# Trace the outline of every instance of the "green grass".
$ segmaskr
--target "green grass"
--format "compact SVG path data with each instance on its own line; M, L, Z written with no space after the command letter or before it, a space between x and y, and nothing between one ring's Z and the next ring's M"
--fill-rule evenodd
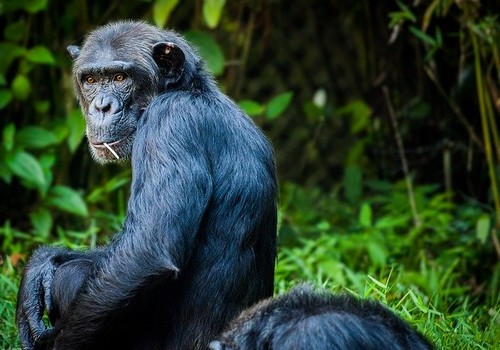
M294 257L295 263L290 263L290 252L285 252L280 255L282 262L278 264L277 273L281 274L286 271L285 275L293 274L293 282L289 282L292 278L283 278L276 280L276 289L279 294L283 293L303 277L305 281L312 281L315 285L327 288L334 293L351 293L361 297L375 299L386 305L411 324L435 344L437 349L499 349L498 344L500 337L500 327L499 306L498 302L492 306L480 305L479 299L474 302L465 294L455 299L445 298L438 290L430 297L416 285L407 284L408 276L404 271L397 268L392 268L385 272L385 276L374 277L350 270L347 266L342 267L349 277L345 284L340 285L332 281L318 264L314 269L305 266L304 261Z
M302 280L299 276L307 275L312 277L308 280L318 286L326 287L334 292L350 292L362 297L372 298L381 301L410 323L435 343L438 349L498 349L498 341L500 337L500 324L498 303L489 307L485 305L477 306L466 295L451 301L444 298L437 292L429 298L422 290L415 286L405 284L405 271L399 271L395 268L389 269L384 279L350 271L348 272L349 280L345 285L341 286L328 280L320 269L304 270L304 264L297 259L295 264L290 262L288 252L280 255L281 260L277 267L277 274L282 274L285 269L287 276L296 275L293 280L283 276L276 280L276 293L281 294L297 283ZM15 314L15 298L19 281L19 277L16 270L4 262L4 268L0 277L0 349L19 349L19 344L14 320Z
M484 232L484 224L488 222L487 212L475 203L454 204L448 194L436 193L432 185L415 188L418 211L423 223L421 227L414 227L404 187L399 184L377 184L371 195L356 203L346 203L335 193L326 194L315 190L306 190L286 183L282 189L280 220L280 244L275 283L275 294L282 294L297 283L307 281L335 292L346 292L381 301L410 323L435 343L438 349L499 349L500 329L500 298L499 294L500 266L490 239ZM23 238L28 235L10 236L12 250L3 256L0 279L0 349L15 349L19 347L15 322L15 301L20 275L20 264L13 268L9 254L16 258L16 253L30 251L34 240ZM69 228L58 228L58 239L49 236L46 241L70 246L95 245L97 228L91 225L90 229L77 234ZM98 227L108 222L102 217ZM0 231L4 236L13 230ZM116 223L117 217L109 221Z
M17 330L15 324L15 312L16 298L19 282L19 272L10 265L10 259L6 258L2 263L2 272L0 275L0 349L18 349L20 347L17 335Z

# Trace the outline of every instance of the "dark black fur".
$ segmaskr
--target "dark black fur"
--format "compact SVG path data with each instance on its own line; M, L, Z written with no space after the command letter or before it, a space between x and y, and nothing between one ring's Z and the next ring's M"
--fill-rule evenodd
M273 154L270 144L250 119L227 97L219 90L194 50L178 35L143 23L121 22L102 27L89 34L81 49L72 45L68 50L75 60L73 69L75 90L86 119L89 148L99 162L113 161L116 156L103 145L107 143L120 158L127 158L131 153L133 177L127 214L123 229L108 246L95 250L76 252L59 248L43 247L34 252L25 271L18 298L17 319L23 349L188 349L204 349L228 321L246 307L272 294L276 244L276 184ZM47 330L41 319L45 308L55 326Z
M358 299L349 295L335 295L325 292L315 292L310 286L302 286L294 289L290 293L275 299L268 299L243 312L229 327L219 340L211 343L211 349L216 350L404 350L429 350L434 348L426 339L388 309L378 302Z

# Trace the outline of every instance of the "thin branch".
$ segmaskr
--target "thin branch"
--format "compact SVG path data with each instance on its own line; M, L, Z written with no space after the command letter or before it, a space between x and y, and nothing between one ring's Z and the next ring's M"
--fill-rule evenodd
M500 191L496 174L494 155L492 148L491 133L489 121L493 119L493 109L488 103L488 97L486 94L486 85L483 79L483 74L481 64L481 60L478 41L476 36L472 30L470 30L470 37L472 42L474 53L474 61L476 81L476 86L478 97L480 113L481 123L483 131L484 147L487 161L492 193L495 209L496 219L495 228L500 229ZM495 127L496 127L496 123L492 123Z
M389 90L386 85L382 87L389 114L393 127L398 149L407 187L409 202L412 212L415 227L420 227L421 223L417 209L415 197L413 187L412 180L410 176L408 164L405 154L403 140L400 132L396 114L394 110L393 106L391 102Z
M491 230L491 234L493 245L495 249L498 258L500 261L500 243L497 236L497 230L496 228L492 228Z
M425 71L431 80L435 85L439 92L444 98L449 105L452 110L459 120L464 126L473 142L475 143L478 148L484 151L483 143L482 142L475 132L472 126L468 123L467 119L463 114L460 108L456 102L447 95L437 79L434 73L428 66L424 66Z
M496 152L497 162L500 162L500 137L499 133L498 124L496 123L495 114L493 107L494 106L498 114L500 114L500 97L497 88L490 75L486 75L486 80L487 86L489 90L491 98L487 100L487 106L489 114L489 120L491 125L491 129L494 146Z

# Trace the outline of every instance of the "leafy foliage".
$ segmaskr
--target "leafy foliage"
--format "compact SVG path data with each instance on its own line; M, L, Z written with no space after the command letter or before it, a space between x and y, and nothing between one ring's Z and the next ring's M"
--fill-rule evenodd
M373 184L377 191L355 206L347 205L335 195L326 198L316 191L305 191L290 184L285 185L283 196L285 203L282 209L280 236L281 245L276 273L276 289L280 294L299 281L310 281L330 288L380 300L416 326L431 339L435 341L438 348L488 349L495 344L499 335L499 297L498 282L500 268L480 258L490 256L492 247L477 236L475 223L492 218L473 205L455 206L449 200L449 194L436 193L434 187L417 187L419 206L424 224L418 228L414 228L403 185ZM489 302L478 307L471 306L480 301L472 296L478 288L485 288ZM482 279L481 273L485 279L493 276L488 286L478 286L473 279Z
M498 105L500 70L500 27L494 2L436 0L412 3L400 1L343 3L327 0L312 6L307 2L271 2L208 0L158 0L124 3L116 0L89 5L84 1L21 0L1 2L0 82L0 191L4 200L0 202L0 318L0 349L18 347L13 308L21 269L34 246L51 243L77 248L103 243L121 227L126 208L131 171L122 166L100 167L92 164L84 143L85 122L73 98L70 83L70 62L63 48L97 25L119 18L145 19L178 30L193 43L226 92L267 132L276 147L281 184L279 259L276 272L276 291L280 294L299 281L306 280L331 288L381 300L414 324L442 348L492 349L499 337L500 272L498 238L500 226ZM409 191L404 177L417 185ZM405 172L399 155L409 164ZM415 208L411 208L409 196L414 196ZM323 23L336 25L324 31Z
M226 0L205 0L203 6L203 16L206 23L209 28L216 28L219 23Z
M205 60L208 69L216 76L221 74L224 68L224 56L222 50L216 42L210 35L203 32L197 31L187 31L184 36L197 48L199 53Z
M179 1L177 0L159 0L154 2L153 9L153 20L156 25L161 27L165 26L168 22L169 17L171 13L177 5Z

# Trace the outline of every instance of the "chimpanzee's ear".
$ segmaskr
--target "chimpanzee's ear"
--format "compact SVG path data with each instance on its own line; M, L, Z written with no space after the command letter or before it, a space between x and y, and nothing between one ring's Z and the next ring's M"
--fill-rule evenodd
M180 48L174 44L169 42L158 42L153 47L153 57L156 63L159 67L162 73L167 80L167 84L172 84L178 81L182 75L184 70L185 58L184 52Z
M71 45L67 47L67 50L69 54L72 59L76 59L79 56L80 52L80 48L77 46Z

